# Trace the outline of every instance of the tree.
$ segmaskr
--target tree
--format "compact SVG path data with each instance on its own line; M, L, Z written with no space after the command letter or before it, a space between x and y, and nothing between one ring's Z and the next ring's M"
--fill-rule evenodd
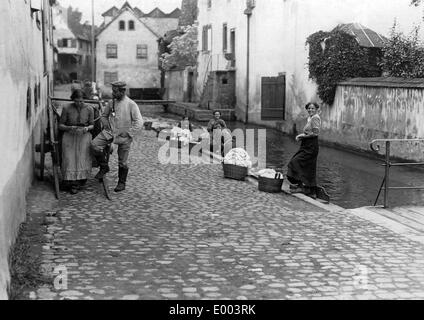
M68 26L73 32L78 34L82 34L82 27L81 23L82 17L82 13L78 11L78 8L75 9L75 10L71 7L73 6L69 6L68 11L68 17L67 15L68 22Z
M392 27L389 40L383 49L383 56L381 64L384 73L388 76L408 78L420 78L424 77L424 49L419 40L418 33L419 35L419 26L415 27L411 33L407 36L401 32L396 30L396 22Z
M337 86L340 81L355 77L371 77L380 75L380 71L370 67L366 51L361 48L355 38L355 37L337 28L330 32L319 31L309 36L306 42L309 46L309 77L318 83L318 94L321 100L329 105L333 103Z
M193 26L182 27L182 35L174 37L172 41L168 46L169 52L166 52L161 55L161 62L163 70L169 70L173 68L178 67L195 66L197 61L197 46L198 42L197 37L198 34L196 25L191 25Z

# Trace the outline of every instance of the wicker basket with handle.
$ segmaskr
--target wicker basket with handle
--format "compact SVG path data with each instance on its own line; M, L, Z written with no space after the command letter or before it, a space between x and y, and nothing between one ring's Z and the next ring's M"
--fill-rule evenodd
M258 179L258 190L266 192L275 193L281 192L282 185L283 183L283 179L279 179L269 178L259 176Z
M248 169L247 167L239 166L231 164L227 164L223 163L224 178L228 178L238 180L245 180L246 177L248 173Z

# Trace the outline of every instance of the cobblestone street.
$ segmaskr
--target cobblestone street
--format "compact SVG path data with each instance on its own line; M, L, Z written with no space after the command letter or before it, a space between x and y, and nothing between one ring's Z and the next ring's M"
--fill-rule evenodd
M42 251L43 269L52 277L52 285L33 289L25 293L25 299L381 299L424 298L424 246L377 225L351 215L346 211L330 212L286 194L271 194L259 192L253 183L224 179L220 165L161 165L158 160L159 143L154 131L142 131L130 155L130 169L126 192L113 195L113 201L106 200L98 183L91 178L85 191L75 195L63 192L59 203L54 199L53 192L41 183L34 185L28 197L29 214L43 213L48 224ZM68 278L67 289L58 290L53 287L53 267L66 266ZM117 180L117 156L114 152L109 177L112 189Z

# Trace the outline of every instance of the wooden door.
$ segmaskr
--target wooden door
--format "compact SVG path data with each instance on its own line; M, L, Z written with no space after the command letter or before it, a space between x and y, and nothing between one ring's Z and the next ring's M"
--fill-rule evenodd
M275 77L262 77L261 106L261 120L285 120L285 75Z

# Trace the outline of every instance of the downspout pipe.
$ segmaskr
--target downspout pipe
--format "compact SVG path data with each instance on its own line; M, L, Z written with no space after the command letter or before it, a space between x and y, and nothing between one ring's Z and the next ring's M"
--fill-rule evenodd
M244 12L247 18L247 39L246 62L246 101L245 118L245 122L247 125L249 118L249 108L250 80L250 20L252 13L252 7L248 7Z
M91 5L92 20L91 35L91 47L92 45L91 52L91 76L92 82L96 82L96 53L95 34L94 7L94 0L92 0Z

